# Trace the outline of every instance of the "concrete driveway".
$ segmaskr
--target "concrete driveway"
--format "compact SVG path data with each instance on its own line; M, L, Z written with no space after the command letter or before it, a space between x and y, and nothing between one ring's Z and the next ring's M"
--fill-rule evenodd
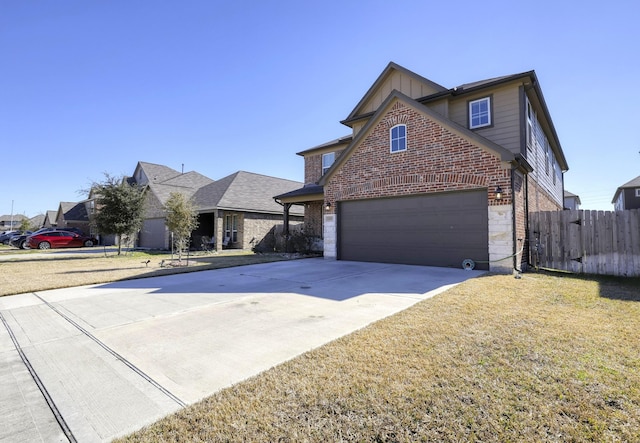
M124 435L198 400L298 355L404 309L482 272L443 268L309 259L289 261L48 291L0 298L0 390L2 397L0 408L0 442L59 441L99 442Z

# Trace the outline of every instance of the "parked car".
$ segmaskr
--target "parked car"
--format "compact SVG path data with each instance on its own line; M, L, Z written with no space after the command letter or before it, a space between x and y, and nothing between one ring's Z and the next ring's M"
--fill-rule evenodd
M0 243L5 244L3 245L8 245L9 243L10 238L15 235L19 235L22 234L22 231L5 231L4 233L0 235Z
M51 231L61 231L74 232L81 235L84 235L84 233L81 229L74 227L61 228L57 227L46 227L40 229L33 234Z
M28 243L27 240L28 236L33 234L35 234L30 231L26 231L26 232L20 235L15 235L10 238L9 245L21 249L29 249Z
M86 236L73 232L58 230L50 231L33 234L26 239L30 248L48 249L53 248L76 247L80 247L85 246L90 247L97 244L97 240L93 237Z

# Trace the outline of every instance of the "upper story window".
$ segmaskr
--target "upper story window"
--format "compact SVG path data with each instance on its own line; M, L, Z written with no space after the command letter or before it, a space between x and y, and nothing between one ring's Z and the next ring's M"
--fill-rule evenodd
M492 125L491 116L491 104L490 97L486 97L477 100L469 101L469 128L473 129Z
M322 155L322 174L324 175L332 165L334 163L335 159L335 152L331 152Z
M405 151L407 148L406 125L402 124L394 126L390 130L390 152L396 152Z
M535 119L535 114L532 108L531 104L527 99L526 106L527 106L526 113L527 122L526 131L526 143L528 148L533 149L533 139L534 135L533 130L533 122Z

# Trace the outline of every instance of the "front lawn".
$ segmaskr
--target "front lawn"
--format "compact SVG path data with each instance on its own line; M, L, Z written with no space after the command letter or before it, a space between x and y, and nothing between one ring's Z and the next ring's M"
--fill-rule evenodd
M517 442L563 441L640 441L640 285L637 279L584 278L528 273L518 280L510 276L489 276L473 279L407 310L283 364L176 413L124 439L128 442L186 441L328 442L349 441L411 442L418 441L456 442L465 441Z
M0 261L0 296L67 287L104 283L126 279L147 277L261 263L291 259L287 254L256 254L246 251L230 250L219 253L197 253L183 258L182 262L178 263L175 256L167 253L127 252L119 256L112 250L102 253L103 248L97 247L91 249L85 248L79 249L72 255L68 254L69 250L29 251L21 251L17 250L6 252Z

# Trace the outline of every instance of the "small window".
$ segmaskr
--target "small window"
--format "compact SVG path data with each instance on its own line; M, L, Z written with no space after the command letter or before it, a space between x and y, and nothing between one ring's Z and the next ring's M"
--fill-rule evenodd
M473 129L491 125L491 119L490 100L489 96L484 98L480 99L469 102L469 125L470 129Z
M335 159L335 152L331 152L322 155L322 174L324 175L332 165L334 163Z
M636 188L635 191L635 195L636 197L640 197L640 188Z
M392 153L395 152L405 151L407 149L406 130L406 125L396 125L390 129L390 150Z

